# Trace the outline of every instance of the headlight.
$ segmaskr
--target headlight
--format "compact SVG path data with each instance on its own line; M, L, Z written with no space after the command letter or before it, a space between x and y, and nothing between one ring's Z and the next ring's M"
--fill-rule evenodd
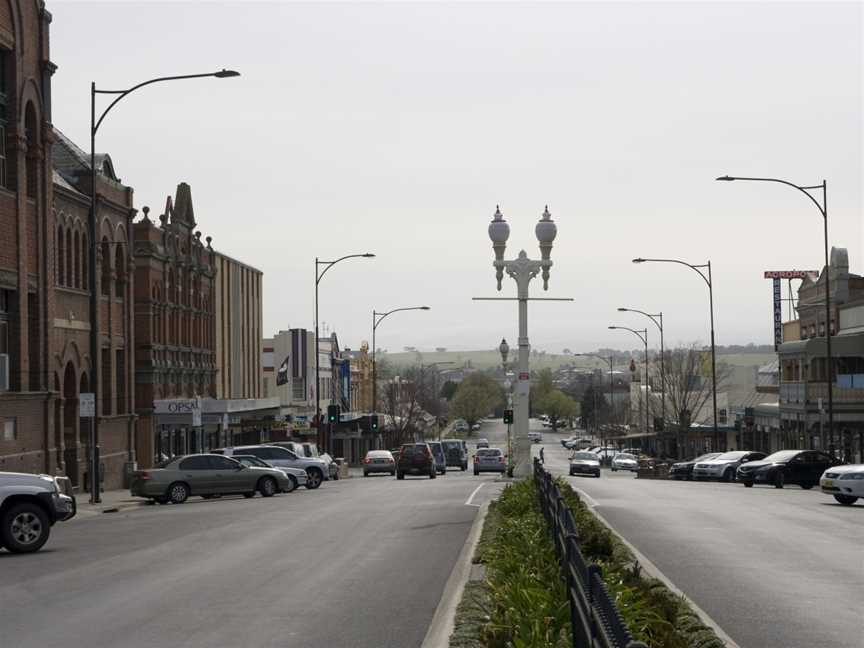
M859 473L846 473L841 475L838 479L841 480L864 480L864 472Z

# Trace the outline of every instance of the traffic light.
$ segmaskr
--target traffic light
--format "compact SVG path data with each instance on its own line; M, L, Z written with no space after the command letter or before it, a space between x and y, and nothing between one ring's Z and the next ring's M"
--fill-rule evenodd
M370 418L370 429L374 432L378 430L379 425L378 416L376 415L371 415Z
M512 424L513 422L513 410L511 409L505 409L504 411L503 418L503 422L506 424Z
M340 418L341 411L339 405L332 404L328 406L327 411L328 423L340 423Z

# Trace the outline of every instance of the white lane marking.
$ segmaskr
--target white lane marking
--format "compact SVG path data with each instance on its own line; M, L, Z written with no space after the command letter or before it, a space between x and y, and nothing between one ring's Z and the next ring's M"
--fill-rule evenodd
M595 500L583 490L578 488L574 490L576 490L580 497L586 500L590 508L595 508L600 504Z
M477 493L485 484L485 483L476 487L464 504L467 506L482 506L479 504L472 504L473 499Z

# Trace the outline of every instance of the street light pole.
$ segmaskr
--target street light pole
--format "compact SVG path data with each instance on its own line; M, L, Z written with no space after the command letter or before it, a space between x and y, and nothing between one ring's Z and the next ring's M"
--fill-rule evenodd
M367 253L346 255L332 261L322 261L315 257L315 293L314 297L315 334L316 384L315 388L317 441L319 448L324 448L326 452L330 451L329 445L325 445L322 433L320 399L320 350L319 327L319 284L328 270L339 262L352 258L374 258L375 254ZM319 266L325 267L319 273ZM329 444L329 437L326 442Z
M663 317L662 311L656 314L651 314L640 310L620 307L618 309L619 312L632 312L641 314L647 317L658 327L660 335L661 385L661 418L663 422L663 430L665 433L666 421L665 390L665 360Z
M372 345L372 413L377 412L377 381L376 358L376 331L379 324L388 316L394 313L402 311L419 310L430 311L430 306L420 306L418 307L411 307L399 308L386 312L377 312L373 309Z
M710 325L711 353L712 386L713 428L715 443L718 441L717 391L716 370L716 353L714 323L713 292L713 283L711 267L711 261L709 260L704 264L692 264L676 259L656 259L636 258L631 261L635 264L649 262L674 263L686 266L697 272L707 285L709 293ZM702 270L703 268L707 269L707 276Z
M89 342L91 363L90 386L94 395L94 414L91 418L90 441L90 503L101 503L99 471L99 421L101 406L99 399L101 392L97 377L101 369L99 337L99 295L97 295L97 247L98 243L96 182L97 176L95 157L96 135L101 124L112 108L125 97L139 88L160 82L210 77L225 78L240 76L238 72L224 69L216 72L153 78L123 90L104 90L96 88L95 82L91 82L90 158L90 208L88 218L88 229L89 241L88 258L89 272L88 276L90 328ZM96 114L96 94L117 95L97 119Z
M440 398L438 392L438 378L440 371L436 369L433 375L433 387L434 401L436 404L436 410L435 414L436 420L437 441L441 441L440 418ZM424 368L454 364L454 361L437 361L420 365L422 378Z
M511 384L507 377L507 362L510 349L505 337L503 338L498 348L502 358L502 366L504 374L505 382L507 389L507 409L512 408L512 399ZM507 422L507 466L508 476L512 476L513 462L511 432L511 423Z
M576 353L575 356L584 357L592 357L604 360L609 364L610 396L610 410L609 421L611 424L614 414L614 389L613 366L613 356L608 356L608 357L590 353ZM602 434L602 427L601 429L601 444L605 449L605 435Z
M649 418L650 414L648 397L649 399L648 372L648 335L647 328L638 330L620 326L607 326L611 330L625 330L634 334L640 338L644 344L645 348L645 399L646 421L646 435L649 431Z
M794 188L806 195L817 208L823 218L823 232L825 275L825 321L828 407L828 436L833 444L833 370L831 336L830 275L830 266L827 219L827 181L823 179L822 183L818 185L806 186L798 185L785 180L774 178L736 177L729 175L716 178L717 181L747 181L780 183ZM821 190L821 204L809 191Z
M497 287L500 292L503 277L505 272L517 283L519 335L518 342L518 368L517 387L514 412L516 443L514 472L517 477L528 477L531 472L528 432L529 422L529 392L530 384L529 357L530 347L527 329L527 303L529 299L529 284L533 278L542 273L544 291L548 289L548 281L552 264L550 257L553 243L557 233L557 227L550 214L547 206L535 228L535 234L538 240L541 254L541 260L530 260L523 249L515 260L505 260L504 255L510 230L498 207L488 229L495 256L493 266L496 270Z

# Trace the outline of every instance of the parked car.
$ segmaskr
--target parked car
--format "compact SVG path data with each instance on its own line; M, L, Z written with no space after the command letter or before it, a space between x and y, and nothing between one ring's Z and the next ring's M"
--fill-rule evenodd
M391 476L396 474L396 461L392 453L387 450L369 450L363 460L363 476L366 477L370 474L377 473L389 473Z
M804 489L809 489L820 483L820 477L828 468L842 463L822 451L808 450L783 450L772 454L760 461L753 461L740 465L737 470L737 480L744 483L745 487L751 487L756 483L772 484L777 488L783 488L785 484L797 484Z
M51 528L56 522L69 520L77 513L76 501L68 484L67 478L58 478L43 474L0 472L0 549L4 548L13 553L28 553L38 551L48 540Z
M436 474L435 461L431 449L426 442L419 443L403 444L397 461L397 468L396 475L397 479L402 480L406 474L415 475L427 476L431 479L436 479Z
M470 426L470 430L473 431L479 431L481 426L479 422L476 422Z
M716 452L712 452L701 455L689 460L673 463L670 469L669 474L670 478L678 480L686 479L691 480L694 467L697 462L704 462L717 457L722 453Z
M531 443L542 443L542 433L537 431L528 431L528 438Z
M465 442L459 439L443 439L441 442L445 452L446 462L447 467L458 467L463 471L467 470L468 459L468 455Z
M455 420L453 429L457 432L468 432L470 428L465 420L460 419L456 421Z
M251 467L233 459L217 454L193 454L175 458L153 469L133 472L130 488L131 495L151 499L161 504L171 503L182 504L192 495L207 498L228 494L241 494L250 499L256 491L266 498L293 488L293 484L287 474L278 468Z
M305 486L307 479L307 475L304 469L285 467L277 468L283 472L288 476L291 483L291 488L284 491L290 492L301 486ZM274 468L271 464L253 455L234 455L232 458L249 467Z
M317 444L311 443L291 441L277 441L269 444L289 449L299 457L317 458L324 462L328 468L324 474L324 480L338 480L338 466L331 456L326 453L320 454L318 450Z
M485 448L489 448L489 443L487 439L483 438L478 438L476 442L476 448L478 449Z
M600 457L601 464L610 465L614 457L619 454L619 450L613 447L599 447L594 453Z
M435 441L433 442L428 442L431 449L435 460L436 468L437 472L442 475L446 474L447 468L447 464L443 446L441 442Z
M820 484L822 492L833 496L837 502L846 505L852 505L860 498L864 498L864 463L831 467L826 470L820 478Z
M572 436L566 439L563 439L560 441L562 446L567 449L574 449L578 443L580 437Z
M599 456L593 453L585 451L579 451L573 453L570 458L569 467L569 472L570 476L574 476L580 474L592 475L599 479L601 473L600 460Z
M488 447L478 448L474 457L473 465L474 475L478 475L482 472L495 472L502 473L506 472L506 457L502 450L498 448L492 448Z
M741 465L752 461L761 460L766 457L766 453L750 451L729 451L707 460L696 462L692 469L692 479L717 479L729 482L735 480L737 468Z
M266 461L277 468L287 467L304 469L307 474L307 481L305 485L306 489L317 489L326 478L328 467L326 462L319 458L311 458L299 455L285 447L273 445L255 445L253 446L240 446L215 450L214 453L223 454L228 457L238 454L255 456Z
M636 471L638 468L638 460L636 456L628 453L617 453L612 457L611 464L611 469L614 473L619 470L623 470Z

